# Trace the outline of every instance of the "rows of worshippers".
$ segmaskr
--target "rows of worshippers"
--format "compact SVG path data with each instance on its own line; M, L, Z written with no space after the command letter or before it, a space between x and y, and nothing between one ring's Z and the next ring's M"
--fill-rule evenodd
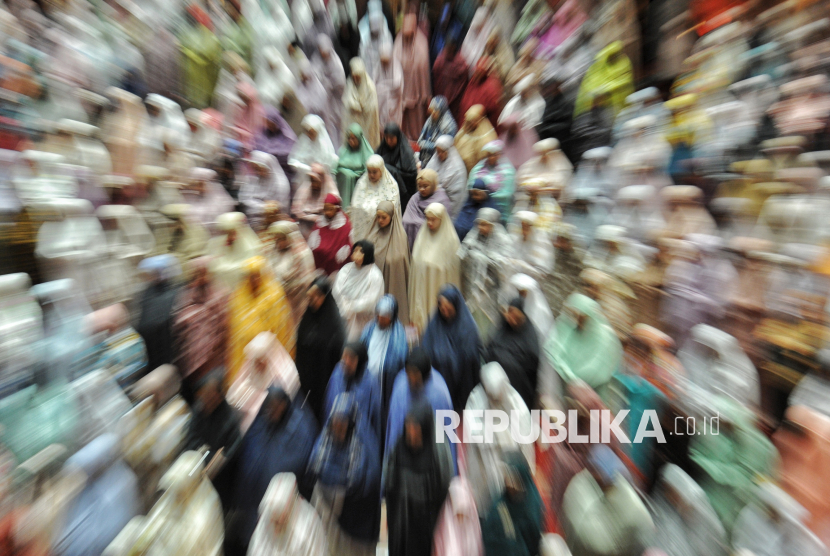
M142 527L124 554L141 553L152 538L153 553L369 555L386 546L390 555L617 555L826 554L830 514L830 398L828 345L827 152L830 106L826 70L822 5L784 6L768 13L735 12L700 31L667 102L655 87L634 91L640 40L628 1L606 1L589 17L575 0L556 8L531 0L517 25L508 1L468 9L447 7L431 42L425 18L406 12L397 26L385 3L370 0L364 19L350 2L224 2L224 7L147 0L97 13L82 1L40 10L21 0L0 13L8 71L0 86L15 94L9 120L29 123L4 133L0 169L11 167L14 206L22 206L38 237L17 236L3 270L28 272L35 283L69 278L95 311L87 322L102 339L99 365L128 386L149 369L181 380L182 404L158 408L186 430L185 452L154 485L165 490ZM632 439L648 410L656 409L666 442L567 441L547 446L521 445L506 431L492 444L455 445L436 439L435 410L498 409L516 412L525 430L537 408L576 410L578 431L588 435L592 410L629 411L622 426ZM89 482L51 550L61 554L116 553L142 504L128 496L110 496L116 461L122 487L135 477L119 457L119 441L102 435L66 462L82 469ZM41 437L8 414L37 415L57 437L58 406L28 402L0 407L4 447L14 452ZM81 333L67 322L81 305L60 305L61 283L49 295L37 286L50 334L75 340ZM4 526L0 533L21 545L54 537ZM0 294L21 301L25 288L4 282ZM205 480L199 470L205 450L213 455ZM676 434L678 421L706 432ZM28 343L6 342L19 355Z

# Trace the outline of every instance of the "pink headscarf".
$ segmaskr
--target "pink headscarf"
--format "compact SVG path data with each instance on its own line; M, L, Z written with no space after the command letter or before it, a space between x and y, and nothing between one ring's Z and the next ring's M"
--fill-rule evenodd
M260 103L257 90L255 86L247 81L243 80L237 84L237 92L241 98L247 98L247 102L240 107L236 113L233 123L234 130L238 133L239 139L248 151L254 148L255 137L263 126L265 113L264 109Z
M452 479L449 488L449 492L440 515L435 531L434 540L433 556L480 556L484 555L481 529L478 515L472 491L466 478L458 476Z
M502 122L503 131L499 135L504 144L503 156L507 158L515 168L519 168L534 156L533 146L540 140L534 128L526 129L519 122L519 113L513 113ZM516 134L512 137L508 135L508 130L512 128L516 129Z

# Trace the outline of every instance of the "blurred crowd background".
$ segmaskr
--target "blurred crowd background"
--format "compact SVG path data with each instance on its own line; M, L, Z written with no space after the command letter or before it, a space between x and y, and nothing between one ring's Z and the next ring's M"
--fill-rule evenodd
M805 0L458 0L414 3L392 0L7 0L0 2L0 556L322 555L461 556L807 556L828 554L830 521L830 2ZM436 438L435 409L511 410L527 428L533 409L575 409L580 433L594 430L590 410L629 411L622 428L632 437L652 409L667 441L517 444L507 431L484 445L450 445Z

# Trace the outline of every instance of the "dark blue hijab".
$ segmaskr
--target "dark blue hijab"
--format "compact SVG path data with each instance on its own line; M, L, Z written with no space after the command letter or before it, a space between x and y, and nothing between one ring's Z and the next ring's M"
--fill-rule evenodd
M452 321L445 320L437 308L425 330L422 346L429 356L433 366L445 379L456 411L463 410L466 405L467 398L472 390L479 381L480 357L482 346L477 326L458 288L452 285L447 285L439 293L439 298L444 297L455 307L456 315Z
M489 195L489 190L483 179L476 179L473 184L469 189L474 189L483 190L488 192L488 198L482 203L475 202L471 196L468 196L461 210L456 218L455 227L460 242L463 241L468 232L473 228L479 209L484 208L494 208L498 210L498 207Z

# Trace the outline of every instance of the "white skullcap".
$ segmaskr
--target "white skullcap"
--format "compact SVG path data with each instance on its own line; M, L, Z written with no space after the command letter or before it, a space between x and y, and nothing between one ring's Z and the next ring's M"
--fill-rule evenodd
M659 90L655 87L648 87L631 94L626 97L625 102L627 105L631 105L659 98L660 94Z
M193 168L190 173L190 179L198 181L211 181L216 179L216 171L206 168Z
M638 131L650 128L655 126L657 122L656 116L651 115L644 115L630 120L624 124L623 129L627 131Z
M516 85L514 89L515 94L520 94L526 90L533 86L537 78L535 74L530 74L521 79Z
M538 154L542 154L556 150L560 148L560 144L558 140L554 138L546 138L548 139L541 140L535 143L533 147L534 152Z
M250 360L259 360L268 354L272 348L277 337L272 333L268 332L260 332L257 336L246 345L243 351L246 358Z
M501 365L496 362L486 363L482 368L480 372L481 384L487 395L493 398L500 399L510 384L509 378Z
M632 201L643 202L652 198L655 194L655 188L650 185L632 185L621 188L618 193L617 198L620 201Z
M239 212L228 212L230 213L225 213L219 216L217 220L217 227L223 231L228 231L238 229L245 224L246 220L244 213Z
M520 222L535 225L538 220L539 216L535 212L529 211L519 211L515 213L515 216Z
M582 156L583 159L588 160L603 160L608 159L611 155L613 151L612 147L607 146L603 146L588 150Z
M624 227L615 225L602 225L596 228L595 239L608 242L616 242L625 238L626 234L626 230Z
M436 148L440 148L445 151L450 149L454 145L454 140L453 136L449 135L442 135L435 141Z
M64 158L63 156L55 153L33 150L27 150L22 153L22 159L32 162L41 163L48 163L57 164L63 162Z
M503 152L504 147L504 143L499 140L494 140L484 145L482 149L482 153L491 154L498 154Z

